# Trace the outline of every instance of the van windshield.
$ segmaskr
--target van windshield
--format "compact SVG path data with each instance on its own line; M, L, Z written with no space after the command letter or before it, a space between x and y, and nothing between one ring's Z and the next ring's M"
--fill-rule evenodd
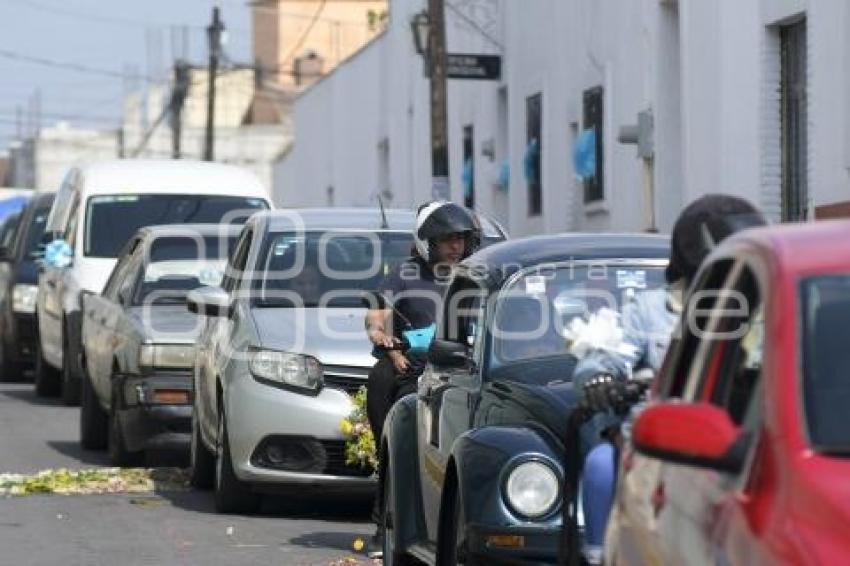
M117 258L123 247L132 235L143 226L191 223L218 223L222 221L235 224L244 222L254 211L268 208L264 199L223 196L163 194L146 195L103 195L91 197L87 206L83 254L88 257Z

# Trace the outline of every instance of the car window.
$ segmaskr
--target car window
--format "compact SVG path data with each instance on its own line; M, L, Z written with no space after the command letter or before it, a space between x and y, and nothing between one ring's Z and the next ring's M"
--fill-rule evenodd
M221 286L226 260L236 243L236 236L202 236L197 234L159 235L147 241L144 252L143 273L134 293L132 304L137 305L156 303L161 304L169 303L178 304L184 303L189 292L203 286Z
M267 208L267 202L258 198L206 195L169 194L143 194L99 195L90 197L86 205L84 244L83 254L90 257L116 258L124 244L140 227L154 225L166 225L192 223L217 223L221 222L242 223L255 211Z
M14 241L14 237L20 218L20 214L13 214L5 219L0 227L0 247L10 249Z
M49 212L49 208L40 208L35 210L30 220L30 223L26 230L23 254L29 254L36 251L41 243L45 232Z
M690 296L698 299L692 303L686 301L684 316L680 318L679 326L675 330L666 356L659 373L657 395L661 399L682 397L692 368L697 365L697 352L700 341L698 328L705 328L707 321L705 316L690 316L690 309L710 310L714 302L707 291L721 288L730 274L734 261L725 257L702 269L690 291Z
M123 253L108 279L103 291L103 296L113 301L117 300L119 288L124 280L129 264L132 262L134 252L141 241L137 238L128 245L127 250Z
M807 278L800 282L802 378L803 404L810 443L816 449L823 452L843 456L850 456L850 427L847 420L847 411L850 406L850 348L848 344L846 329L850 315L850 273Z
M234 290L238 285L246 266L247 261L253 234L253 229L245 229L229 258L222 282L222 287L225 291L230 292Z
M458 277L452 283L446 294L445 306L440 324L440 336L445 339L461 343L476 349L476 353L480 350L483 335L484 323L484 306L486 302L486 291L482 289L472 280L466 278Z
M762 305L762 296L756 276L750 267L740 263L734 274L733 284L725 286L710 327L702 340L707 352L706 362L699 376L699 382L695 390L695 397L712 403L726 410L734 423L742 425L761 375L764 340L764 313Z

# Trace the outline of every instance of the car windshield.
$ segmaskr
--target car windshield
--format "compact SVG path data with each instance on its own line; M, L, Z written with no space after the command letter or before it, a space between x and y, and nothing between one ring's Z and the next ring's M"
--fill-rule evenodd
M184 303L188 292L203 286L220 286L227 259L237 240L237 235L220 237L206 236L170 236L157 238L150 243L147 261L137 283L132 303L136 306L146 304Z
M86 217L84 255L91 257L116 258L130 237L141 227L153 225L193 223L217 223L223 221L242 224L253 211L268 208L264 199L223 196L163 194L145 195L108 195L94 196L89 199Z
M411 233L357 233L328 231L300 233L270 233L263 245L254 282L254 305L260 307L310 307L321 306L345 308L358 308L363 306L362 297L363 291L376 289L389 271L410 256L413 240Z
M574 265L540 271L522 276L500 293L492 330L494 338L494 366L538 358L569 354L569 340L564 336L576 319L587 319L604 307L618 313L640 299L642 294L656 292L664 286L664 271L661 265L607 264L603 262L585 266Z
M850 403L850 350L845 332L850 315L850 274L809 278L801 281L802 326L803 386L804 404L808 431L812 446L819 451L850 456L850 428L847 421L846 411Z
M25 253L29 254L37 250L40 244L45 231L47 219L50 211L49 207L36 210L32 218L30 226L27 233Z

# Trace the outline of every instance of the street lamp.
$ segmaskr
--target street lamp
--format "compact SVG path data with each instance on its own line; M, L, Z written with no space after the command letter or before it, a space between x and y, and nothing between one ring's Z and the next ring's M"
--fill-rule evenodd
M414 45L417 54L424 56L428 53L430 40L430 19L427 11L423 10L412 17L410 24L413 35Z

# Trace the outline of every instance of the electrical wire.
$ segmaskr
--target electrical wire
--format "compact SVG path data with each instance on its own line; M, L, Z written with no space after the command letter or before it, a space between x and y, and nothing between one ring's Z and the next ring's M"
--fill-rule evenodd
M159 82L153 78L145 75L133 73L127 73L88 66L76 63L59 61L51 59L28 55L5 49L0 48L0 57L7 59L31 63L49 67L71 70L82 73L125 79L134 79L152 83Z
M311 20L293 48L289 52L286 57L283 58L282 63L278 68L280 68L287 64L303 46L317 22L319 18L326 6L328 0L321 0L319 5Z
M119 18L104 16L96 14L71 10L62 7L44 3L36 0L1 0L7 3L12 3L22 5L37 10L78 19L91 22L138 28L173 27L173 24L147 22L123 18ZM191 28L198 30L203 30L204 26L194 25L185 26Z
M479 34L501 50L505 50L503 44L493 36L478 23L466 14L460 9L449 2L445 2L445 6L461 19L476 30Z

